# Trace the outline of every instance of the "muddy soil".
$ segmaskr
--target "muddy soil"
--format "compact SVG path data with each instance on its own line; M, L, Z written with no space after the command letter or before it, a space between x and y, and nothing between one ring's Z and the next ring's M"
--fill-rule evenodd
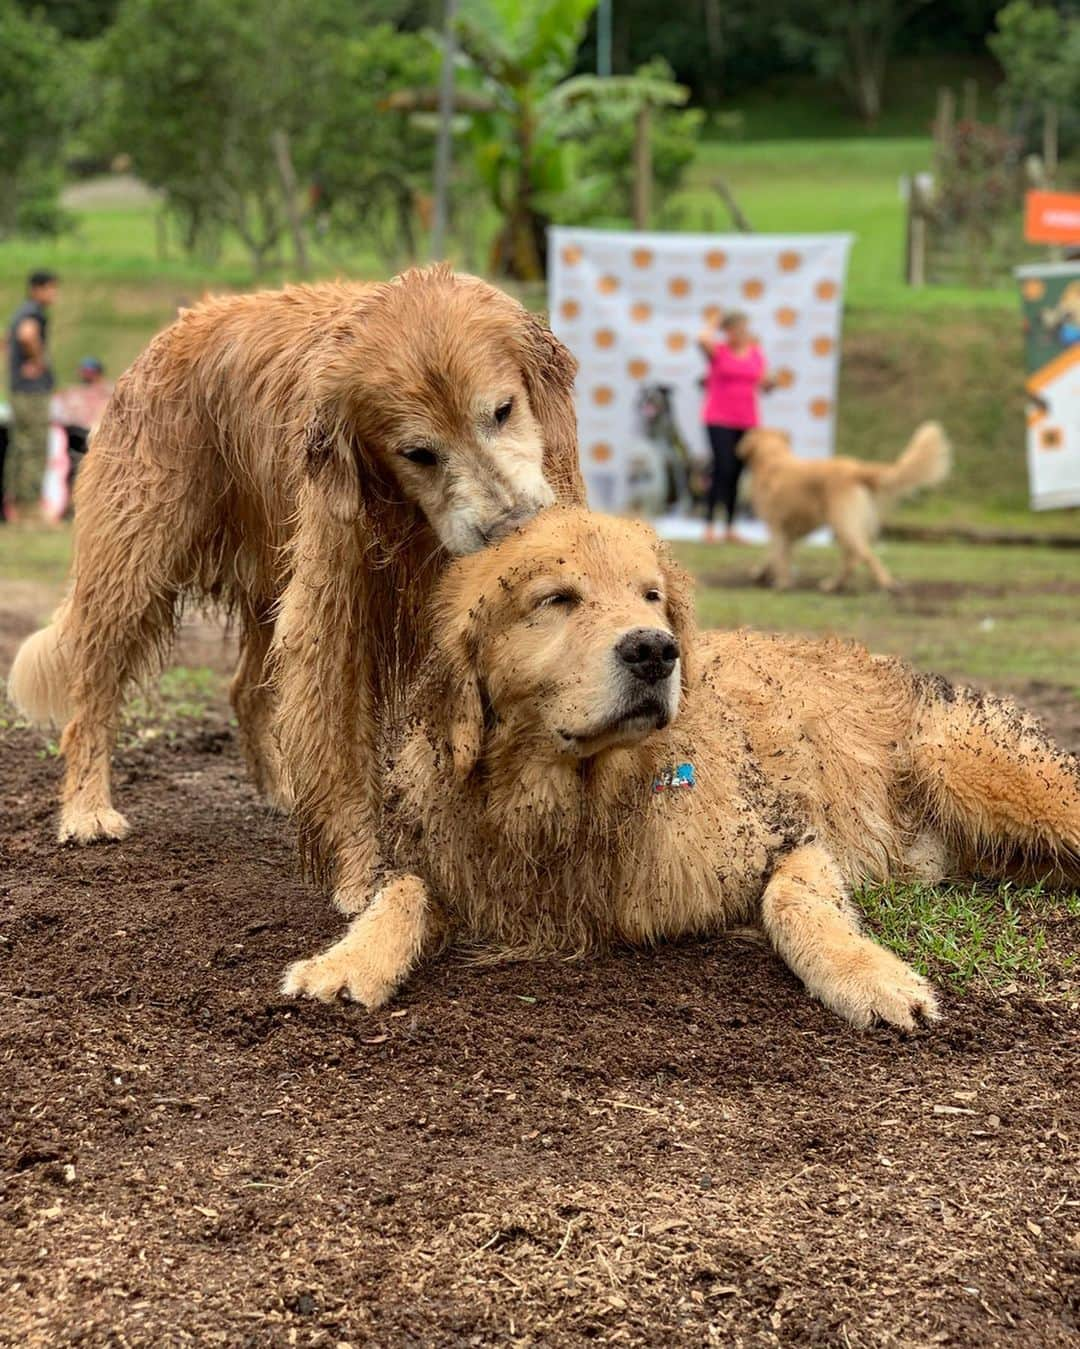
M342 921L295 870L292 826L263 809L247 782L224 708L213 708L117 755L117 798L136 828L124 844L63 850L52 841L59 765L32 731L8 729L0 748L0 1343L13 1345L702 1345L1075 1345L1080 1334L1077 1050L1080 1016L1063 1000L946 994L941 1025L909 1039L895 1032L854 1033L809 999L764 945L736 937L573 963L478 966L452 954L422 971L384 1012L292 1003L275 991L284 965L333 938ZM1080 748L1076 700L1047 687L1028 690L1063 741Z

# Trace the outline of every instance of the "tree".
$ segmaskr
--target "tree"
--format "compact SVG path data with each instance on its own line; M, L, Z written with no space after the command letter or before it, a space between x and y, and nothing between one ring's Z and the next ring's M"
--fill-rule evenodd
M99 36L113 20L117 6L117 0L19 0L20 7L28 14L44 19L65 38L86 39Z
M70 104L64 79L62 43L55 31L39 18L26 16L11 0L0 0L0 182L0 237L15 233L54 234L65 220L59 206L59 190L62 178L62 143Z
M314 209L328 239L366 237L389 267L398 267L403 258L416 256L414 229L418 200L430 187L433 147L430 129L421 118L392 110L393 96L398 90L428 86L436 80L438 54L432 42L421 34L398 31L388 23L363 27L358 35L334 46L332 58L319 89L313 90L306 131L299 135L294 148L299 162L309 173L317 194Z
M880 117L888 62L901 27L930 0L837 0L825 5L816 0L791 3L786 0L774 0L777 30L786 49L794 56L808 58L819 75L837 80L851 98L863 120L872 125Z
M456 31L471 87L485 98L487 110L473 115L472 134L478 170L503 222L495 249L497 269L524 280L543 276L542 252L545 218L536 201L540 195L558 192L567 185L567 162L551 100L552 93L570 72L595 0L464 0Z
M102 50L101 73L107 82L106 123L113 148L129 152L139 176L163 192L167 208L180 223L186 247L216 249L226 228L234 230L247 247L257 274L276 251L288 221L290 181L301 173L283 174L282 150L307 141L313 104L325 105L321 92L332 72L334 47L346 37L343 25L351 16L332 0L124 0Z
M1050 6L1035 4L1028 0L1014 0L997 14L997 32L990 37L989 46L1001 65L1009 91L1022 102L1064 100L1074 95L1080 87L1080 18L1067 16Z
M693 159L704 116L702 109L683 109L690 91L673 81L671 68L663 58L656 58L629 76L577 76L560 85L551 95L552 112L562 114L557 133L567 148L568 168L564 189L543 200L553 218L565 223L585 223L599 219L616 220L631 217L637 178L635 143L638 116L643 108L649 109L650 180L665 197L677 188L684 172Z

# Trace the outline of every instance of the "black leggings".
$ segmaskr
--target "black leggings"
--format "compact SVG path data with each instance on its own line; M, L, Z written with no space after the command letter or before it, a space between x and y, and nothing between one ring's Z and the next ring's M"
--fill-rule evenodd
M745 466L735 451L747 429L708 424L707 429L712 452L713 464L707 502L706 519L711 525L719 500L724 504L728 527L732 526L734 520L739 479Z

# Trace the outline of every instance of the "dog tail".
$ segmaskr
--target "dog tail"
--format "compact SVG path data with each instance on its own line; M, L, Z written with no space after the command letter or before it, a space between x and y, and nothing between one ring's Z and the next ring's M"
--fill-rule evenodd
M1006 700L950 684L942 678L918 676L916 726L912 749L912 771L929 820L967 869L1001 875L1056 875L1080 884L1080 762L1053 743L1034 718Z
M8 679L8 695L18 710L33 723L63 725L70 716L70 669L65 648L64 626L68 608L65 603L56 612L51 623L27 638L18 649Z
M952 461L951 445L939 422L927 421L918 426L902 455L894 463L883 466L865 466L871 470L867 484L873 489L878 498L886 502L901 499L921 488L935 486L944 480L950 472Z

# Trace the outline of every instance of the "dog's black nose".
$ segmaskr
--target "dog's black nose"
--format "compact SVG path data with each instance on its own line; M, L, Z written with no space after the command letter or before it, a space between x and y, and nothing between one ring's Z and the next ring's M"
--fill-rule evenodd
M637 628L624 635L615 646L616 657L637 678L649 684L656 684L667 678L672 672L680 654L678 644L670 633L658 629Z

